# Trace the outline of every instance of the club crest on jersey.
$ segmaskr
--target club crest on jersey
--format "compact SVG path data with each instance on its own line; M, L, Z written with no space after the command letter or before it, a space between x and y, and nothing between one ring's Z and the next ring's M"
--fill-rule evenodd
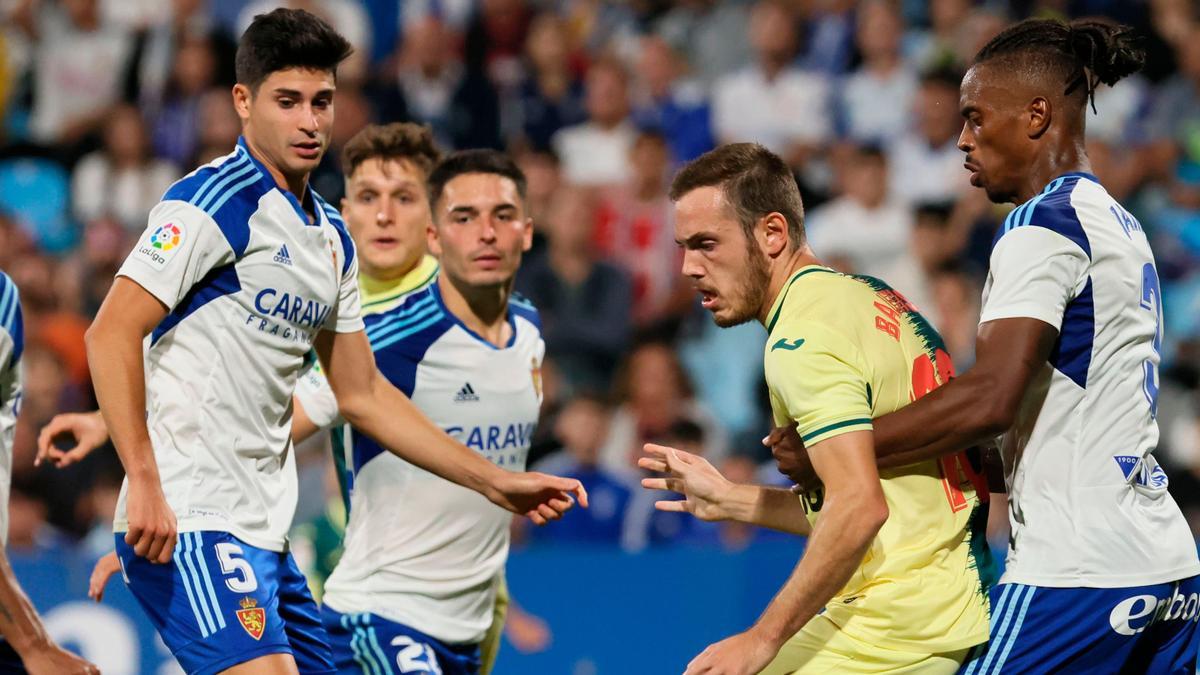
M250 636L256 640L260 640L264 632L266 615L264 608L257 607L257 602L251 597L247 596L239 603L242 609L236 611L237 618L242 626Z
M145 241L137 246L136 251L147 263L158 269L163 269L186 239L186 230L182 224L168 223L157 227Z
M538 400L543 399L542 382L542 370L536 358L531 359L531 377L533 386Z

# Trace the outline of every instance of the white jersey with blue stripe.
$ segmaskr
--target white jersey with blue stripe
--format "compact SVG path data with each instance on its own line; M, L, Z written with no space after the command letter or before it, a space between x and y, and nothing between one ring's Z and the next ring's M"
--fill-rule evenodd
M337 212L310 189L302 202L278 185L241 139L234 152L198 169L173 185L150 214L148 228L118 273L142 286L168 308L168 315L151 334L146 355L147 424L166 498L174 511L180 532L204 530L226 531L256 547L284 551L297 500L297 479L290 434L293 390L305 357L320 329L351 333L363 329L353 244ZM114 530L126 530L125 485L118 503Z
M1195 542L1178 506L1167 490L1168 477L1152 456L1160 435L1155 420L1162 323L1159 283L1151 249L1140 224L1088 173L1070 173L1053 180L1044 191L1012 211L994 241L980 322L1019 317L1037 318L1059 329L1051 358L1037 375L1002 446L1012 530L1004 582L1053 587L1130 587L1170 581L1200 574Z
M21 369L20 364L24 344L23 321L18 289L16 285L4 272L0 271L0 542L6 542L8 529L8 506L11 478L12 446L17 417L19 413L22 393Z
M442 479L391 454L369 438L352 430L346 465L352 468L349 515L344 553L325 586L324 602L341 614L370 613L410 627L450 644L480 643L491 624L497 579L508 557L510 514L475 492ZM536 311L521 298L510 298L508 316L513 335L504 348L497 348L467 328L444 305L438 283L410 294L400 306L364 318L379 370L429 418L456 439L505 469L523 472L542 397L540 375L545 348ZM309 401L300 396L307 412Z

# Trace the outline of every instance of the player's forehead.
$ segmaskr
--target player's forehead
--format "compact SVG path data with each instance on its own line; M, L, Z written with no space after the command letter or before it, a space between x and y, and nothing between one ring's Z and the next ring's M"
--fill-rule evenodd
M272 95L282 92L296 92L305 96L314 96L320 93L331 93L337 88L333 71L298 67L292 67L271 72L259 85L258 92Z
M701 233L723 234L737 230L740 226L732 208L725 196L724 190L719 186L704 186L692 190L682 195L675 203L675 221L676 239L680 242Z
M465 173L452 177L443 187L440 209L447 212L456 210L467 209L479 211L489 211L504 206L512 206L520 209L521 203L519 192L516 184L511 178L493 173Z
M402 189L416 189L424 192L426 176L417 163L406 157L380 157L369 158L361 162L347 178L348 191L370 189L380 192L390 192Z

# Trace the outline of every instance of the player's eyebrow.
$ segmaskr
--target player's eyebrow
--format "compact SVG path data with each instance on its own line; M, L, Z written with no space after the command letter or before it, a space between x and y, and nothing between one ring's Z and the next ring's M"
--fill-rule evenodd
M450 214L456 214L477 215L479 211L476 207L469 205L461 205L459 206L455 206L450 209Z
M303 98L303 93L298 90L280 87L273 90L273 93L278 96L286 96L296 98ZM331 88L325 88L318 91L314 94L314 98L325 96L332 96L335 90Z
M975 113L979 111L975 105L971 104L968 104L960 107L960 114L962 117L966 117L973 113Z
M676 238L675 241L677 245L686 247L687 248L696 248L701 242L715 238L713 234L709 232L701 232L692 235L683 240Z

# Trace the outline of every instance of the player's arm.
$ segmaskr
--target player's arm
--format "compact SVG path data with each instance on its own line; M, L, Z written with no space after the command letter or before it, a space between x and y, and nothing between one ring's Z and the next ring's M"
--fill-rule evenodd
M871 431L854 431L820 441L808 450L825 490L824 502L802 558L788 580L754 625L747 631L712 645L689 664L687 673L720 672L758 672L772 660L782 645L820 611L849 580L859 566L873 539L889 515L877 470Z
M323 331L317 336L316 347L326 376L335 394L341 414L353 427L373 438L389 451L441 477L485 495L490 501L513 512L525 514L539 524L558 517L572 505L572 492L586 507L586 495L579 481L533 473L515 473L504 470L450 437L428 419L406 396L379 373L365 333L361 330L354 332Z
M645 478L640 482L645 489L674 491L684 496L683 500L660 500L655 503L656 509L663 511L686 512L706 521L737 521L799 535L808 535L811 531L801 500L788 490L772 487L734 483L728 480L704 458L681 450L648 443L644 448L648 455L637 462L641 468L660 473L666 477Z
M19 655L27 671L34 675L100 673L99 669L87 661L59 647L51 638L32 604L20 587L9 563L5 549L0 545L0 633Z
M315 358L301 373L297 380L293 400L292 439L294 443L301 443L322 430L329 429L343 422L335 395L318 362Z
M86 335L87 356L96 395L106 424L127 476L128 486L127 504L129 527L126 540L134 549L136 554L158 562L168 562L174 547L176 531L175 517L166 502L146 424L146 415L143 340L166 316L167 310L163 303L137 283L126 277L117 277Z

